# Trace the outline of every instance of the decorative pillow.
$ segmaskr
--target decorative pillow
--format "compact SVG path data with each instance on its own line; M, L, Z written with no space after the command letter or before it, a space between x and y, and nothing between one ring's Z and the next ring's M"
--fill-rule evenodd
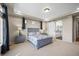
M43 33L44 31L45 30L40 30L40 33Z
M26 35L27 34L26 31L22 30L20 32L22 35Z
M36 32L37 35L41 34L39 33L41 32Z

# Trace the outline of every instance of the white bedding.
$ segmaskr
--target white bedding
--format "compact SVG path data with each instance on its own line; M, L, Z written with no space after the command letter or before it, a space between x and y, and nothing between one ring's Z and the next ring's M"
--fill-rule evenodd
M29 41L32 42L36 47L37 43L37 38L33 36L29 36Z

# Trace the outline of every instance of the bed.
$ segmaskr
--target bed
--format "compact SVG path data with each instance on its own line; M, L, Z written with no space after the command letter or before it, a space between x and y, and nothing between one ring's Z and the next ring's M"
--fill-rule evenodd
M37 34L39 33L39 28L28 28L28 40L38 49L48 44L52 43L52 37L48 35L41 34Z

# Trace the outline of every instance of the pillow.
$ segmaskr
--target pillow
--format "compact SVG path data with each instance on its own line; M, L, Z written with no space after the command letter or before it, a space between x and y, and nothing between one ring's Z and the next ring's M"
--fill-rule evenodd
M40 33L43 33L44 31L45 30L40 30Z
M24 30L22 30L19 32L23 35L26 35L28 33Z
M40 33L43 35L49 35L46 33Z
M41 32L36 32L37 35L41 34L39 33Z
M30 31L29 36L35 35L37 33L33 32L31 32Z

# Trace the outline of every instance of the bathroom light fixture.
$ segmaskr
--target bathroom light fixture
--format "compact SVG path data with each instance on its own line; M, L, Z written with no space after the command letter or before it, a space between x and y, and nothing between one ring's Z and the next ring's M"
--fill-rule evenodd
M44 9L44 12L49 12L50 11L50 7L49 9L48 7Z

